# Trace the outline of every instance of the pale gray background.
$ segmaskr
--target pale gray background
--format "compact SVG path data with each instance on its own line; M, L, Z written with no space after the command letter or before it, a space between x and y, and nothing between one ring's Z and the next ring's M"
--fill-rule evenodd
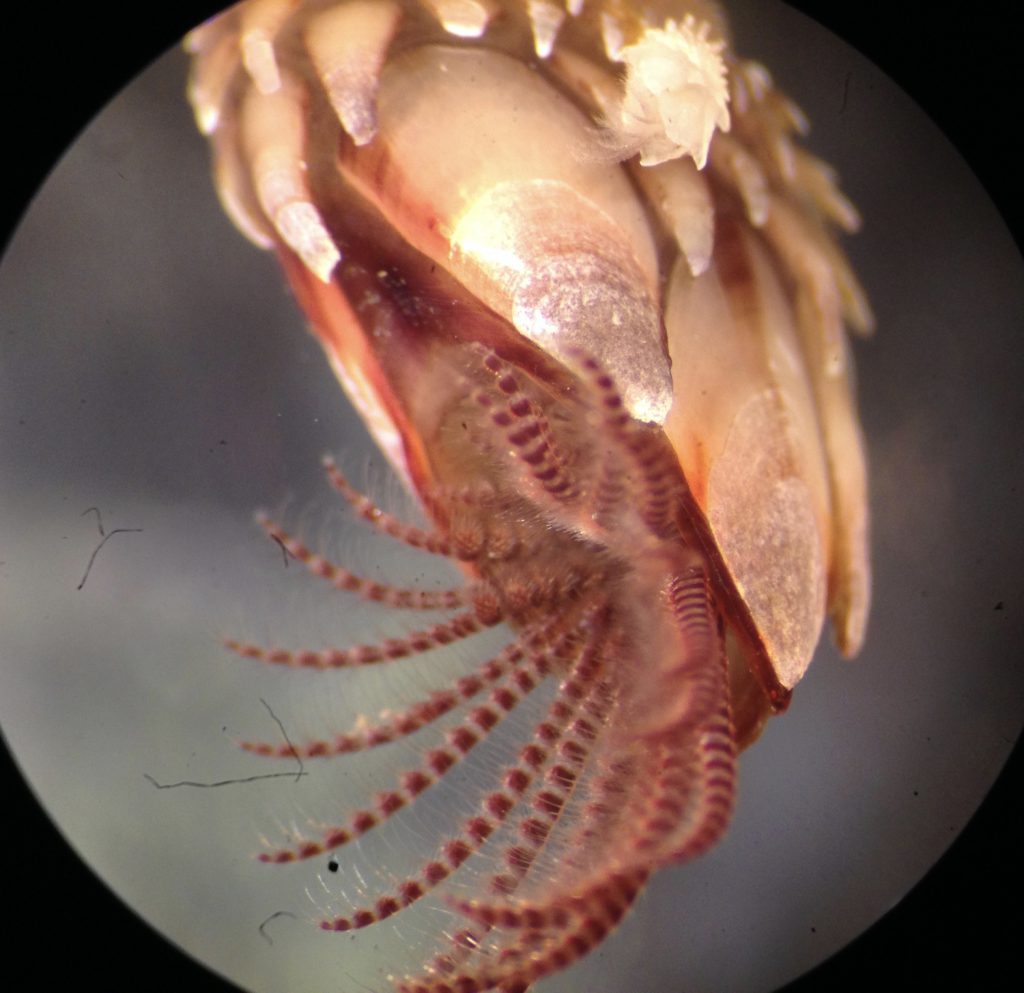
M258 699L265 697L293 733L329 725L331 712L385 706L389 687L373 682L355 699L229 658L216 644L221 632L317 644L360 637L347 607L288 569L251 524L252 509L267 505L350 560L374 570L382 548L350 535L319 477L317 457L330 449L379 493L393 493L284 288L272 259L250 248L224 219L211 190L206 152L182 99L184 58L175 51L150 69L100 116L59 167L29 213L0 270L0 714L5 735L33 787L68 839L129 904L182 947L253 993L351 993L399 965L402 943L428 924L414 919L338 939L285 917L272 924L273 947L257 934L258 923L278 909L315 917L319 865L274 870L251 860L262 832L331 812L367 794L369 774L361 761L316 769L302 784L282 779L218 790L155 790L142 778L218 780L266 770L231 747L231 735L276 733ZM1020 663L1021 326L1024 302L1021 261L991 205L940 134L883 74L786 7L752 2L734 6L742 50L763 59L815 122L811 147L841 167L845 186L869 222L851 248L879 315L879 335L857 351L865 423L872 451L877 581L871 633L861 661L841 665L827 645L784 716L744 758L737 821L725 842L700 864L661 874L619 935L574 971L544 983L544 991L768 991L816 964L877 920L936 861L978 805L1021 729L1024 676ZM422 826L414 822L352 855L357 870L412 847ZM106 528L144 528L109 540L83 590L75 590L98 536L88 506L100 506ZM84 912L71 893L54 893L54 909ZM394 630L378 614L362 637ZM395 679L407 695L417 684L408 676Z

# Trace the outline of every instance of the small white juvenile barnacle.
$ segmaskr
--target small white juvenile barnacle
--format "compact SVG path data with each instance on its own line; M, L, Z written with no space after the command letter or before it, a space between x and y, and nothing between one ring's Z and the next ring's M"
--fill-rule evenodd
M606 122L625 158L637 153L641 166L652 166L688 154L699 170L705 167L712 137L716 129L728 131L730 126L727 68L722 55L726 42L710 38L710 25L688 14L680 24L669 18L662 28L651 27L644 30L636 42L622 48L619 57L626 67L622 97Z
M325 930L355 931L430 901L451 908L463 923L425 943L422 970L392 979L402 993L521 991L584 956L615 928L655 870L703 854L724 834L732 814L736 756L789 701L830 615L842 652L853 655L862 641L869 596L864 453L848 373L846 328L867 332L871 313L833 234L858 222L827 168L795 144L804 120L762 69L731 52L723 12L707 0L644 5L348 0L288 3L249 0L195 31L187 43L194 56L190 93L199 123L212 142L218 188L229 213L258 245L272 245L341 382L432 523L426 530L400 522L352 488L332 460L325 464L332 486L372 527L416 551L450 559L464 580L441 593L373 582L325 558L267 518L268 534L314 574L341 590L403 610L446 613L384 642L319 650L228 641L242 657L315 671L415 664L435 649L500 627L507 643L458 680L380 716L303 743L249 743L254 754L321 760L411 739L414 761L346 816L272 848L262 859L282 864L335 852L409 810L484 742L503 741L504 765L471 797L477 811L425 852L417 870L323 921ZM491 736L510 714L553 683L548 709L525 738Z

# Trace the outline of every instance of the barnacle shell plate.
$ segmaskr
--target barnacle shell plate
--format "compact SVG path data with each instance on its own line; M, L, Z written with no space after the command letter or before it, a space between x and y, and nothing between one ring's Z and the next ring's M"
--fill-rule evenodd
M281 878L247 861L258 829L292 817L295 796L280 782L241 791L151 791L138 774L212 779L246 773L219 730L265 732L262 693L290 725L305 703L210 651L218 632L262 608L270 634L339 636L334 599L296 604L293 576L278 575L248 521L252 508L293 490L300 513L321 486L315 459L344 445L359 465L359 435L263 256L246 257L208 192L207 154L180 99L184 66L174 53L107 109L57 170L10 246L0 276L4 339L5 404L17 424L3 436L3 519L18 525L5 533L0 595L4 733L27 776L68 839L129 904L183 947L248 989L324 990L341 984L338 945L300 924L268 946L256 926L283 902ZM1017 519L1007 494L1020 491L1017 317L1022 310L1020 260L985 197L931 126L876 70L784 8L767 18L758 4L744 48L789 71L788 84L815 122L816 147L838 162L870 223L858 261L888 330L884 342L862 357L862 397L874 450L880 560L872 637L857 670L816 664L801 685L799 701L745 758L740 812L724 847L706 861L655 883L645 905L601 956L548 988L621 989L642 965L667 984L707 985L715 975L734 989L768 990L808 967L877 917L927 869L975 808L1020 729L1020 682L1011 617L1020 532L990 524ZM117 935L131 924L53 851L60 882L39 887L38 876L6 876L26 950L59 910L104 908L105 932ZM74 590L98 535L79 512L98 502L108 529L142 525L144 534L112 538L81 594ZM95 930L66 925L59 938L75 971L95 955ZM345 942L345 970L373 986L377 959ZM137 965L110 959L111 985L137 981ZM846 113L835 118L847 69L854 71ZM164 953L142 936L143 956L160 971ZM247 287L240 301L222 305L226 284ZM273 585L228 589L227 576ZM966 313L983 333L965 335L958 319ZM283 604L310 612L290 622ZM308 911L300 891L288 909Z

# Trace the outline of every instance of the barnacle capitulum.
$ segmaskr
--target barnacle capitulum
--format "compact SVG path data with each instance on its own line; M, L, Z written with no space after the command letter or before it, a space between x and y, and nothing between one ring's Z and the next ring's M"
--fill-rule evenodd
M732 807L735 754L782 708L810 662L827 615L842 653L854 655L863 639L869 596L864 454L850 383L846 330L869 332L871 311L832 234L860 223L829 169L795 142L807 122L760 66L734 55L721 9L709 0L652 3L467 0L248 0L196 30L186 43L195 56L190 92L198 123L212 143L218 189L227 212L254 243L274 249L344 388L433 524L427 531L396 520L353 489L332 461L326 465L332 485L372 526L420 551L452 558L466 582L445 592L373 583L324 558L268 519L265 529L314 573L343 590L402 609L448 610L451 616L380 644L312 651L230 642L241 656L320 670L386 664L507 624L510 644L452 685L378 722L299 746L309 758L350 753L419 733L453 710L465 716L374 801L316 837L263 856L284 863L337 849L416 801L543 682L558 683L548 714L482 797L479 812L425 861L421 872L325 927L348 931L386 918L443 887L470 857L490 856L494 871L476 875L477 893L450 899L467 923L416 975L395 980L406 991L520 990L585 954L615 927L653 870L701 854L724 832ZM250 751L283 757L280 747L252 742Z

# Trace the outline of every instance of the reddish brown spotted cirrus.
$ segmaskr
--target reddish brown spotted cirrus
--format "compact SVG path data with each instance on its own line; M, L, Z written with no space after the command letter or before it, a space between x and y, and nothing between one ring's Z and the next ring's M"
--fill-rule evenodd
M339 756L418 735L423 757L365 806L315 838L263 855L272 863L320 856L368 833L437 784L538 687L555 684L546 713L481 795L478 810L407 879L323 925L332 931L362 928L440 895L465 921L415 975L394 979L409 993L522 989L588 953L616 926L654 870L704 853L724 832L732 810L736 755L789 700L830 614L841 651L853 655L862 641L869 596L864 456L850 385L845 327L868 332L871 312L830 231L859 223L828 168L793 142L805 121L760 66L734 56L722 10L709 0L568 0L248 0L193 32L187 43L195 58L190 93L199 123L212 142L218 188L227 212L256 244L274 248L343 386L433 524L428 531L398 521L354 490L329 460L330 483L379 532L457 563L466 581L450 591L404 589L366 580L323 558L268 519L264 528L314 573L341 589L400 609L449 611L447 618L379 644L314 651L229 642L238 654L271 663L323 670L402 663L502 624L511 632L508 646L454 683L386 718L298 746L305 758ZM430 739L431 724L457 710L461 719ZM472 858L471 889L448 887ZM285 757L292 749L254 742L252 752Z

